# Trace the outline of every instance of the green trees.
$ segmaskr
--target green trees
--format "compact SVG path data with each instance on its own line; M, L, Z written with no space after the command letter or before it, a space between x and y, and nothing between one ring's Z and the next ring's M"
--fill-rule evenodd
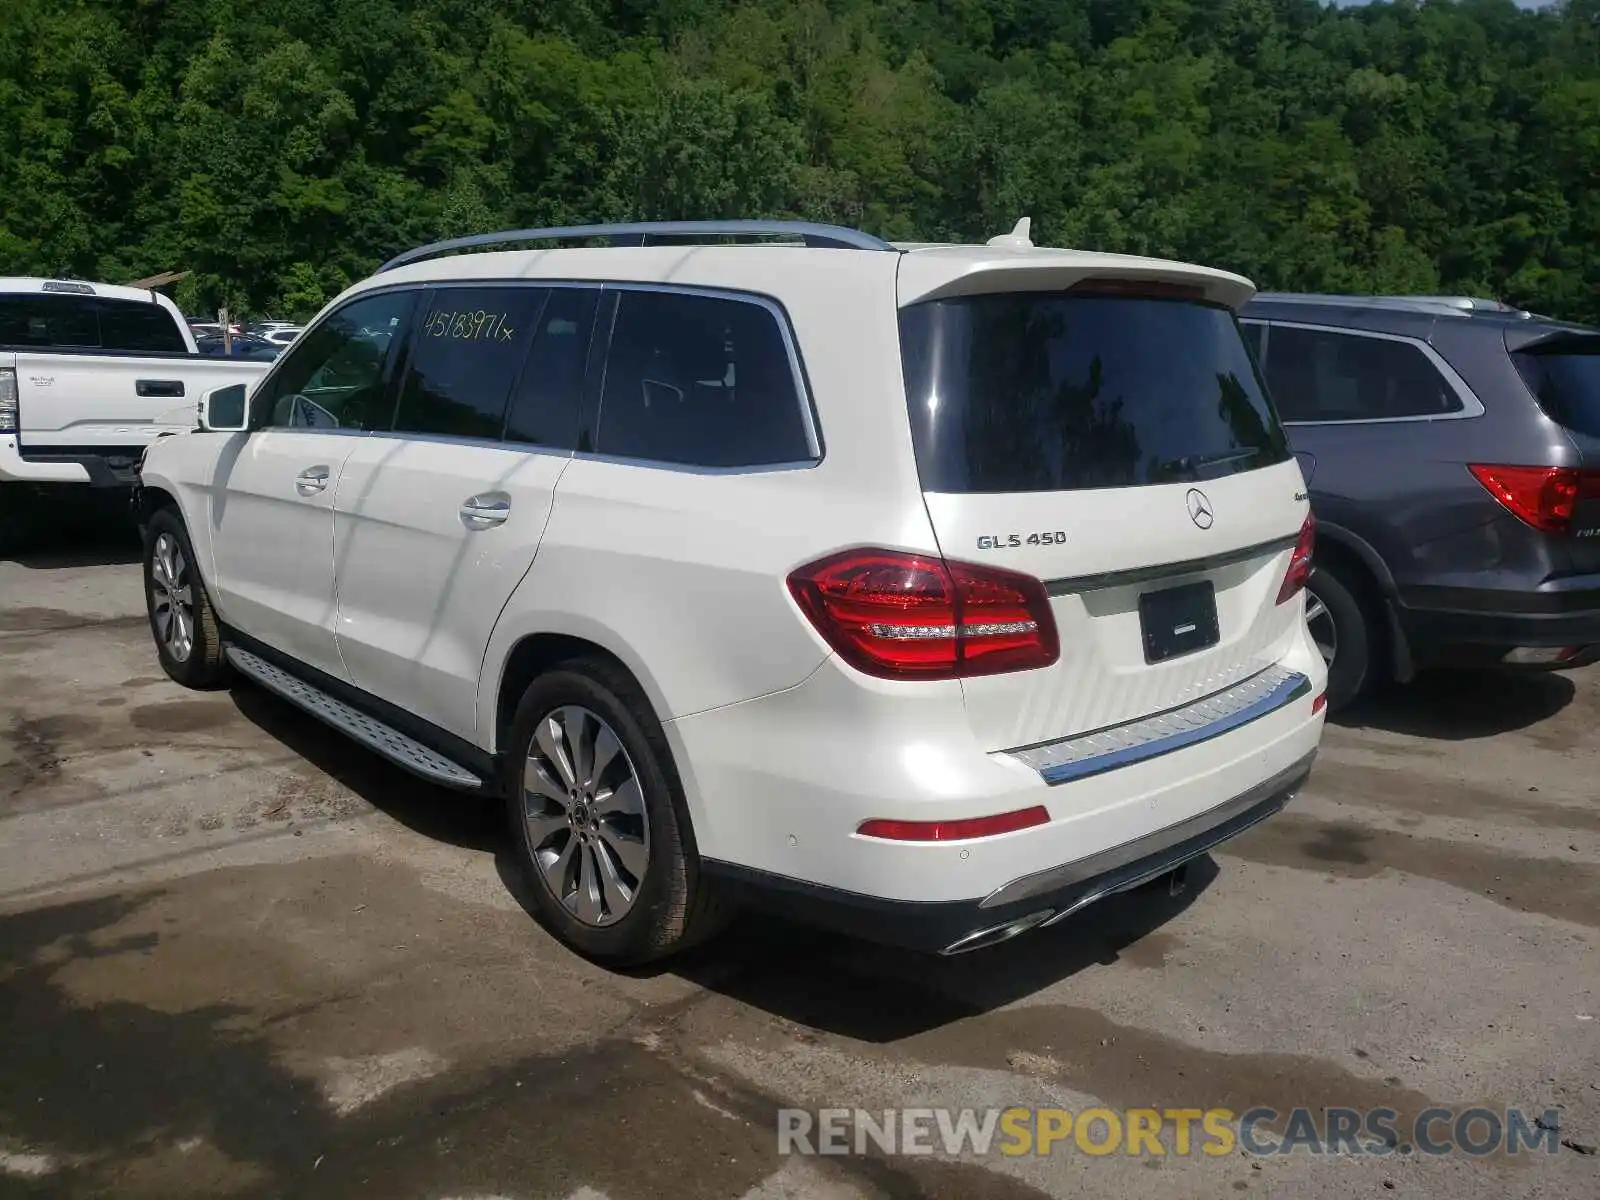
M1494 295L1571 319L1600 320L1600 0L1529 13L1507 0L1409 0L1338 9L1305 0L621 0L263 0L244 8L194 0L11 0L0 33L0 271L127 279L178 267L194 272L178 289L186 306L303 316L393 252L435 237L497 227L629 218L791 215L853 223L894 238L986 237L1031 214L1037 238L1059 244L1191 258L1243 271L1263 286L1315 290L1441 290Z

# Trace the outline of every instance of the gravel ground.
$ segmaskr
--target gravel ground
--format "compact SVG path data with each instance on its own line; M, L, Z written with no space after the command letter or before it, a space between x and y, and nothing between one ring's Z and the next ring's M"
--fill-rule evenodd
M255 688L188 694L162 676L147 639L134 549L117 542L0 565L0 1195L607 1198L1172 1196L1593 1196L1600 1193L1600 955L1600 808L1596 802L1600 668L1563 676L1443 675L1385 697L1331 726L1310 788L1284 814L1197 865L1183 895L1144 892L1111 900L1056 928L962 960L923 959L751 918L692 957L651 973L608 974L568 954L528 917L513 881L498 808L421 785ZM782 1107L985 1107L1011 1105L1228 1108L1506 1106L1558 1113L1560 1148L1517 1156L1089 1156L1065 1145L1049 1156L779 1156L775 1112Z

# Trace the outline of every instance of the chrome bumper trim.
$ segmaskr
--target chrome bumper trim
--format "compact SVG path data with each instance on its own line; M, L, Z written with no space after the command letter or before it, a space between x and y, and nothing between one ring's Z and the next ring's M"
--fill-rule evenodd
M1180 708L1093 732L1007 752L1010 756L1037 771L1046 783L1053 785L1087 777L1154 758L1227 733L1287 705L1311 692L1308 677L1275 664L1236 684Z
M1132 889L1204 853L1279 811L1303 786L1315 758L1315 750L1285 770L1220 805L1167 828L1076 861L1025 876L1001 886L980 902L980 910L1052 894L1079 884L1090 884L1043 924L1053 924L1105 896Z

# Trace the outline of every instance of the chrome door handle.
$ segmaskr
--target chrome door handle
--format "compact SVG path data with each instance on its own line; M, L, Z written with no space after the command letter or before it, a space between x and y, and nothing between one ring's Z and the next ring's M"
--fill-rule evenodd
M485 529L503 524L509 517L511 508L510 498L503 493L485 493L470 497L460 505L459 516L469 529Z
M295 485L297 492L302 496L309 496L322 492L326 488L330 474L329 468L325 465L317 465L302 472L296 478Z

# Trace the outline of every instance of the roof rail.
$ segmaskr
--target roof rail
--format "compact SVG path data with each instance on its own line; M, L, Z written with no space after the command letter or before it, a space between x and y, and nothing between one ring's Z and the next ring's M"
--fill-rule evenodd
M1375 295L1260 292L1254 299L1267 302L1362 306L1436 315L1463 315L1474 312L1528 315L1519 309L1496 300L1462 296L1400 295Z
M587 225L497 232L450 239L418 247L391 259L379 268L379 273L455 251L535 241L572 241L594 239L634 239L634 245L646 245L655 237L693 238L754 237L784 236L801 242L805 247L894 251L890 244L870 234L846 227L799 221L725 220L721 221L669 221Z

